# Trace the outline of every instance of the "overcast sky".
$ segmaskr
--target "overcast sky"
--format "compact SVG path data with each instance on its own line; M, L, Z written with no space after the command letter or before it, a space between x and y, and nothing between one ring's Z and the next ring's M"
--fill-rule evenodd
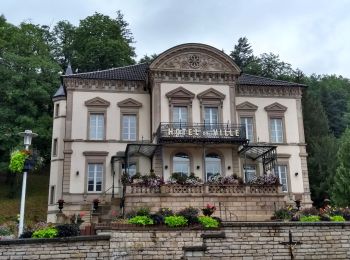
M329 1L323 0L296 0L292 1L270 0L136 0L62 0L58 1L42 0L0 0L0 13L4 14L8 21L15 24L25 21L29 21L38 24L54 25L61 20L67 20L78 26L80 20L96 12L115 17L116 10L121 10L129 25L135 39L136 52L139 58L146 54L159 53L178 44L192 42L206 43L228 53L232 50L239 37L246 36L251 44L256 55L266 52L272 52L280 55L281 60L288 62L295 68L299 68L307 74L338 74L350 78L350 1L346 0Z

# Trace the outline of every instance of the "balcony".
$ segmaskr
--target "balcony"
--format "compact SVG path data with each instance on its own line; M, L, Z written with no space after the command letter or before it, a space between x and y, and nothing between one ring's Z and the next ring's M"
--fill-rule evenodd
M217 143L240 144L244 144L248 143L245 134L245 129L244 125L230 124L216 124L196 123L192 124L176 123L166 123L162 122L159 127L157 131L157 137L158 143Z

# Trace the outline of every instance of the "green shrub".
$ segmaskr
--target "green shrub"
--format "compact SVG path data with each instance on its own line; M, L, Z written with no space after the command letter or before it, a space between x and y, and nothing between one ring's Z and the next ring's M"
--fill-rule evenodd
M142 207L138 209L137 208L136 215L139 216L149 216L150 214L150 209L146 207Z
M150 225L154 224L154 221L148 216L137 216L130 218L128 221L129 224L144 225L142 226Z
M80 231L79 226L78 224L63 224L61 225L57 225L56 227L58 231L58 237L67 237L76 236L80 235Z
M213 217L205 216L201 216L199 217L198 218L199 222L206 228L215 228L219 227L219 222L217 220L212 218Z
M181 216L169 216L165 217L164 223L168 226L171 227L179 227L186 226L188 222L188 221L185 217Z
M58 233L58 230L56 228L52 227L48 227L48 228L38 230L33 233L32 237L35 238L52 238L57 237Z
M315 215L306 215L308 216L304 216L300 217L300 221L303 222L316 222L320 221L320 217Z
M0 226L0 236L8 236L12 234L9 228L5 226Z
M276 210L274 213L273 217L274 219L285 220L290 220L292 218L293 214L293 212L287 208L283 208Z
M164 217L170 216L174 215L173 211L169 208L160 208L156 214L161 215Z
M190 225L193 224L197 224L198 222L198 216L199 210L195 208L191 207L187 207L179 211L177 215L185 217L188 221L189 226Z
M334 215L336 216L331 216L330 219L331 221L336 222L342 222L346 221L344 217L340 215Z

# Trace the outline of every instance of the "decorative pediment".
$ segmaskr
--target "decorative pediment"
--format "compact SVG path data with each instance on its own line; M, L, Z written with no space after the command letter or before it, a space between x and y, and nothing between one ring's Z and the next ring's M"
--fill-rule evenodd
M225 98L225 94L222 93L218 91L213 88L211 88L202 92L197 95L198 99L202 100L205 99L218 99L223 100Z
M126 99L117 103L118 107L125 107L138 108L142 107L142 103L139 102L131 98L127 98L129 99Z
M212 72L218 72L231 73L236 75L240 75L240 69L233 61L230 57L223 52L211 46L203 44L193 43L189 43L176 46L160 54L150 65L151 70L160 70L187 71Z
M236 110L243 110L256 111L258 108L259 107L247 101L245 102L244 102L240 104L239 103L236 107Z
M195 94L186 89L182 87L179 87L175 89L165 94L168 99L193 99L195 95Z
M95 97L95 98L85 101L85 105L87 106L102 107L108 107L110 104L110 102L99 97Z
M288 108L284 106L276 102L272 104L265 107L264 109L269 112L285 112L287 109Z

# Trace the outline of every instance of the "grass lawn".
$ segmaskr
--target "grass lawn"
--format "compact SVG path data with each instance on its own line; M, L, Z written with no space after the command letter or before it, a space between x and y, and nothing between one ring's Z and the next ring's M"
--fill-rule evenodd
M47 209L48 194L49 176L49 172L48 171L41 173L29 173L27 176L27 189L26 193L25 216L25 225L31 224L35 222L42 221L46 221ZM13 186L12 188L9 184L5 182L6 178L7 177L0 173L0 225L8 221L15 221L20 211L20 204L22 184L22 175L18 176L18 184ZM9 194L11 189L15 191L15 194L13 198L9 198Z

